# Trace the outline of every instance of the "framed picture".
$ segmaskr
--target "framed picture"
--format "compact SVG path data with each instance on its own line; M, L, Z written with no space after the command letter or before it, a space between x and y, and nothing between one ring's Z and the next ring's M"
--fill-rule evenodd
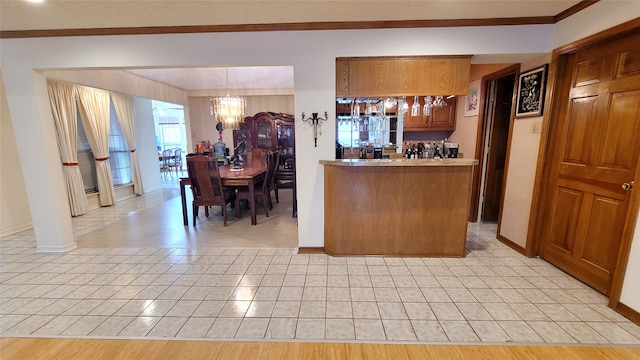
M542 116L545 93L546 80L548 64L544 65L519 74L518 88L517 91L516 118L536 116Z
M477 116L479 113L479 107L480 85L480 79L470 83L468 94L465 98L465 107L464 116L466 117L473 116Z

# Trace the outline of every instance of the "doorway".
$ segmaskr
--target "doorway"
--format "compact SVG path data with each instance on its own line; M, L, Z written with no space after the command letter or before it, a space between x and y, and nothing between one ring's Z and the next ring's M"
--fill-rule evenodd
M183 171L187 149L186 132L184 109L183 105L174 104L155 100L151 100L152 106L156 139L156 145L159 157L159 164L163 179L173 179L177 181Z
M481 94L482 98L481 117L478 127L478 139L476 147L476 158L480 160L473 182L470 217L469 221L474 222L479 220L488 222L499 221L503 195L504 174L506 173L507 155L513 109L513 101L516 75L519 70L519 65L514 65L483 77Z

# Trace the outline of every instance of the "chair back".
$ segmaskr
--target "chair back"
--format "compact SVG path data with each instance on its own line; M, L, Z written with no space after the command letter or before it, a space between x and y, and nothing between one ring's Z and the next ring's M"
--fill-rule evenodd
M263 183L263 193L268 193L273 187L272 185L275 178L274 174L275 174L277 167L277 161L279 153L277 152L270 152L267 156L267 171L264 178Z
M255 148L250 151L250 152L247 157L247 163L250 164L262 165L266 165L268 161L267 156L267 150L262 148Z
M224 201L224 193L222 183L219 172L218 164L218 160L214 157L198 155L193 156L191 155L187 157L187 170L193 192L194 200L199 201Z
M177 168L181 169L182 167L182 149L180 148L176 148L174 154L174 164Z
M277 151L270 154L270 164L268 164L269 167L273 167L272 172L269 177L268 180L268 185L270 190L275 189L277 177L278 168L279 168L280 153L281 152Z
M162 153L163 165L168 167L170 165L171 155L171 149L165 149L167 150L163 150Z

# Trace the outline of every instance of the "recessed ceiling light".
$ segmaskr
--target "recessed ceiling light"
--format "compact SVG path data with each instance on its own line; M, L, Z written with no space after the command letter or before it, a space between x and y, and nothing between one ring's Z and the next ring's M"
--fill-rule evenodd
M24 1L32 3L43 3L47 1L45 0L24 0Z

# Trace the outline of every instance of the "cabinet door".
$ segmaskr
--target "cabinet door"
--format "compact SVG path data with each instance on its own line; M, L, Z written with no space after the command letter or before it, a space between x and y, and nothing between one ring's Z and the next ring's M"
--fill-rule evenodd
M276 127L277 149L290 154L295 152L294 124L293 122L289 122L280 120L275 120Z
M463 95L467 93L468 89L470 69L470 56L412 56L410 57L378 57L340 58L336 59L336 93L338 97L355 97L401 96L413 94L448 95L452 94Z
M349 83L348 85L349 77L349 60L345 59L336 59L336 97L349 97Z
M265 117L260 117L255 120L254 123L255 147L257 148L273 150L274 146L274 140L273 142L274 132L274 125L273 121L269 118Z
M234 148L238 146L243 140L246 141L247 148L253 148L252 138L252 134L251 123L247 123L246 121L239 124L239 130L233 130L233 135L234 145L233 143Z
M444 130L451 131L455 130L456 126L456 98L446 100L448 106L440 107L434 107L432 110L432 115L429 119L428 124L428 130L439 131Z
M408 109L404 116L404 121L403 126L405 131L424 131L428 130L427 126L427 122L422 112L423 101L424 97L418 97L418 103L420 107L419 116L411 116L411 110L414 103L414 97L409 95L406 99L408 105Z

